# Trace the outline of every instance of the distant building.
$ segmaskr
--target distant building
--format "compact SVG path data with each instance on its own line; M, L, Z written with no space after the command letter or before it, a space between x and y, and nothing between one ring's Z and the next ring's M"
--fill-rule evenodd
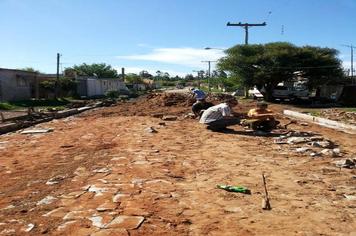
M32 98L38 94L38 75L36 72L32 72L21 70L0 68L0 101L9 101L24 100Z
M152 79L143 79L143 83L145 84L147 89L157 89L161 87L160 84Z
M117 78L106 78L100 79L96 77L80 76L79 75L76 79L77 83L78 81L77 88L77 92L79 96L86 97L93 97L104 96L107 92L112 91L117 91L124 94L124 93L128 93L128 89L122 80Z

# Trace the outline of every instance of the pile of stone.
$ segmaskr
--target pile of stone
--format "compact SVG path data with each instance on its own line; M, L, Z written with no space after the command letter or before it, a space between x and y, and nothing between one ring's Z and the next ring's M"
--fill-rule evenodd
M342 122L356 125L356 112L340 110L341 109L326 109L321 111L320 115L325 118Z
M291 145L295 152L303 154L308 154L312 157L326 156L333 157L341 157L342 155L341 151L334 142L328 140L323 137L312 132L291 131L288 134L280 136L273 141L277 144L282 144Z

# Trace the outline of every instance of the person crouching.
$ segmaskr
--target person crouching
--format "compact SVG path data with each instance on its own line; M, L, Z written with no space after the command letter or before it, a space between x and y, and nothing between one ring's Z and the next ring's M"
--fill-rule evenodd
M274 115L272 111L268 109L268 104L264 102L258 102L255 109L251 109L248 113L248 119L244 123L254 130L259 130L268 132L276 128L279 123L279 121L275 120Z
M230 98L232 99L225 100L224 103L219 104L211 107L204 111L201 117L199 122L206 125L206 128L213 131L223 131L229 126L240 124L240 119L232 115L232 111L231 107L238 104L237 100L234 98Z

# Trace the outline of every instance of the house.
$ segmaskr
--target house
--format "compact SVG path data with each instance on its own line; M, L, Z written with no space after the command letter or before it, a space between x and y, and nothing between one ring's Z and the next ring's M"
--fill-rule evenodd
M0 68L0 101L9 101L24 100L32 98L38 94L38 80L37 82L38 77L36 72L31 72L22 70L12 69L8 69Z
M79 96L86 97L93 97L104 96L107 92L112 91L118 91L122 93L128 93L129 91L128 89L122 80L117 78L102 78L83 76L79 76L76 78L77 84L77 92Z
M144 80L143 78L143 83L145 84L148 89L159 89L161 87L160 84L152 79L149 79L145 78Z

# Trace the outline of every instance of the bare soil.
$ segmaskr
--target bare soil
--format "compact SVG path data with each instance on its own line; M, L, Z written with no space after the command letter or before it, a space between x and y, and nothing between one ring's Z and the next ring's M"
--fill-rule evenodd
M116 106L89 111L76 116L37 125L43 128L53 128L54 132L32 135L23 135L18 132L0 136L0 235L177 235L356 235L356 200L345 196L356 196L356 169L337 168L333 162L339 159L326 156L311 158L308 154L294 152L298 145L281 145L274 142L274 135L258 136L246 131L241 126L234 126L230 132L220 133L210 131L193 119L185 118L191 102L181 98L172 104L165 103L170 99L161 94L138 99L134 102L121 103ZM310 124L303 126L299 123L288 126L289 130L314 132L332 141L340 148L343 157L355 157L356 136ZM217 184L241 185L251 189L252 195L228 192L216 188ZM263 197L262 172L266 174L272 210L262 210L261 203ZM274 105L270 108L275 111L283 125L289 121L279 113L284 109L282 105ZM234 109L242 113L254 106L254 102L243 102ZM177 121L161 121L161 115L178 115Z

